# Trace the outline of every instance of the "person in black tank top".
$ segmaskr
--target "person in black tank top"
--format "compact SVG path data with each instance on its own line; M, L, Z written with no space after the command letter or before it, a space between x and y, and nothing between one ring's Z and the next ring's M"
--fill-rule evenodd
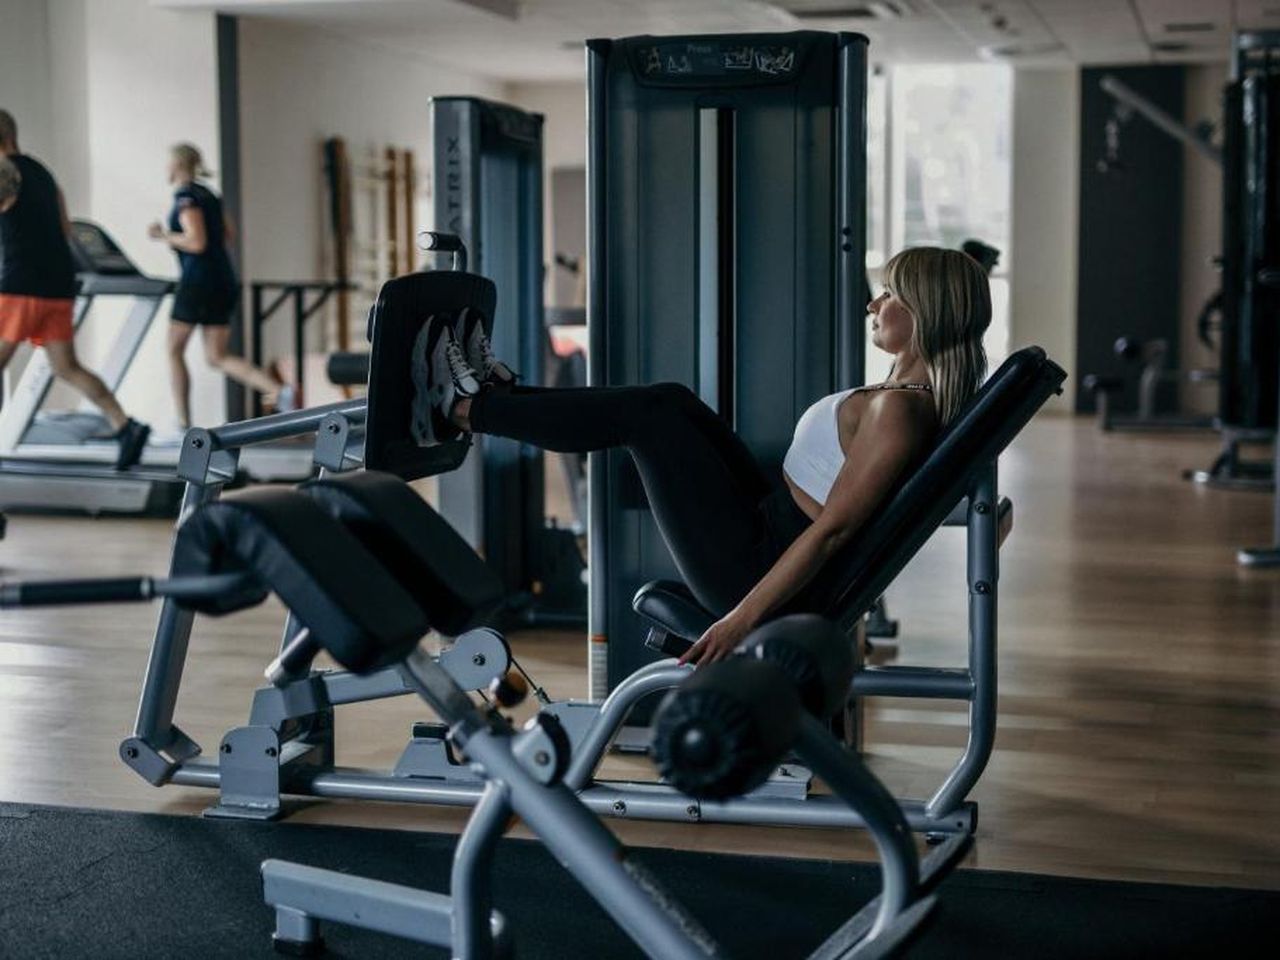
M115 432L111 436L120 443L116 467L125 470L138 462L151 429L126 415L111 390L97 376L80 364L74 349L73 306L78 287L68 238L69 226L62 194L50 172L35 159L19 152L16 123L10 113L0 109L0 155L9 161L9 196L0 206L0 372L8 365L21 342L28 341L45 350L51 371L100 408Z
M175 186L174 202L166 225L156 221L148 232L153 239L166 241L177 255L181 274L174 296L168 344L173 395L180 428L190 427L190 375L185 362L185 349L196 327L201 327L206 362L231 379L262 394L266 404L280 410L295 409L295 391L265 371L229 352L230 325L239 297L239 286L227 247L232 231L219 197L196 178L210 175L196 146L183 142L170 149L169 180Z

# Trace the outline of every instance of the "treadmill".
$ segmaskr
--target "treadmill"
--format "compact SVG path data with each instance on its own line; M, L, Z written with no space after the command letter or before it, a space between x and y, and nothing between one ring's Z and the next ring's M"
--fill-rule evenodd
M75 411L42 411L54 379L44 351L36 351L0 413L0 509L169 516L177 516L183 485L175 476L182 440L147 444L139 465L123 473L114 469L117 447L108 421L86 400ZM132 297L132 308L96 373L116 393L174 282L145 276L101 227L85 219L72 222L71 246L80 286L72 322L78 333L97 297ZM309 478L314 470L311 444L264 444L244 451L238 467L247 479L263 482L297 482Z
M7 509L155 515L176 515L183 487L171 465L142 464L125 472L113 469L118 449L109 422L86 400L76 410L61 412L41 411L55 379L44 350L35 350L0 414L0 507ZM80 285L72 321L78 333L98 297L133 297L132 306L106 356L95 371L111 391L117 392L165 297L171 293L175 283L143 275L100 226L89 221L72 221L71 246Z

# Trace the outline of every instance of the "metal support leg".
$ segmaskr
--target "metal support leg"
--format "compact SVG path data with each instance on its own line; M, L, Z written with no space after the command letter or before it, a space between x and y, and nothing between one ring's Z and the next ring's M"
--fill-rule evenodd
M510 813L506 787L499 783L489 782L456 847L451 875L451 891L453 898L453 954L454 958L491 957L494 953L496 924L492 923L491 867L497 844Z
M996 466L993 462L978 475L969 499L967 576L969 588L969 671L973 684L969 713L969 737L961 760L926 804L926 812L931 816L942 818L962 804L984 770L993 749L996 729L997 658L997 590L999 574L999 519Z
M589 783L610 743L637 702L649 694L678 686L693 670L693 666L679 666L672 660L664 660L643 667L624 680L599 706L598 714L579 742L574 743L573 758L564 781L571 789L579 790Z
M490 779L507 785L512 808L548 848L555 859L568 869L641 950L655 960L703 960L721 955L715 943L693 918L630 858L615 838L564 784L548 787L538 782L512 753L511 738L484 729L460 739L459 746L469 759L481 765ZM462 693L441 683L443 672L424 651L417 650L405 662L406 675L422 695L443 718L458 716L453 704ZM456 706L470 708L470 702L465 699Z

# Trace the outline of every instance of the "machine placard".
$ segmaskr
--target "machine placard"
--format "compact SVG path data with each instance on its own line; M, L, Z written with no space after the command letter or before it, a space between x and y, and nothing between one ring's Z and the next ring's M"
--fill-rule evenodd
M724 38L655 39L645 38L631 49L631 61L636 77L641 83L680 86L718 86L746 84L788 83L798 75L803 64L804 47L798 38L772 36L757 39L744 35Z

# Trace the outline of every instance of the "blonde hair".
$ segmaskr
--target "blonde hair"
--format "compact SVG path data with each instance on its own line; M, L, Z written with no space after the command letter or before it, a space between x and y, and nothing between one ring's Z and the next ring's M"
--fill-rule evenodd
M912 344L928 370L933 387L933 397L940 424L947 425L974 394L985 377L987 362L982 340L992 315L989 280L977 262L962 251L933 247L917 247L899 252L884 265L884 285L905 304L915 320Z
M8 157L0 156L0 204L4 204L18 195L21 185L22 178L18 167Z
M201 152L196 146L188 142L180 142L172 146L170 151L172 157L179 167L191 177L207 177L212 176L212 171L205 166Z

